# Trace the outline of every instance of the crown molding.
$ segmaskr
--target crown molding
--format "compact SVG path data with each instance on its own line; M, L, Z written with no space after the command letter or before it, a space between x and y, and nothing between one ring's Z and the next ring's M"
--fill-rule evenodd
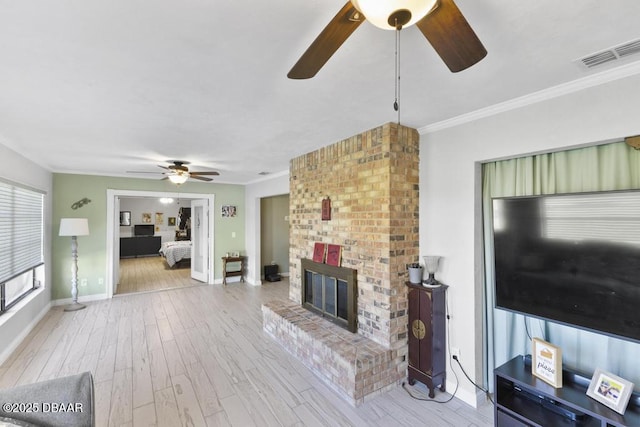
M445 120L424 126L418 129L419 134L424 134L441 130L453 127L477 120L520 108L590 88L635 75L640 74L640 61L636 61L622 66L595 74L516 98Z

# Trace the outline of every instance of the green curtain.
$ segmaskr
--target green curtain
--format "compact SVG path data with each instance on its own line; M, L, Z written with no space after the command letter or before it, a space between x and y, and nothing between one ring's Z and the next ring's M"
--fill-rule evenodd
M489 387L493 390L493 369L518 355L531 353L530 342L527 331L533 336L541 336L563 349L563 364L589 374L599 367L629 380L640 386L640 344L635 343L527 317L494 308L493 242L491 224L491 198L498 197L613 190L640 189L640 152L621 142L607 144L488 163L483 164L483 212L485 267L485 299L486 357L485 376L489 381Z

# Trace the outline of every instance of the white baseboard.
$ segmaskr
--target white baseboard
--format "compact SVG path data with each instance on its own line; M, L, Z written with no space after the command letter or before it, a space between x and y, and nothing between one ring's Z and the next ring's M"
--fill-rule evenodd
M486 394L482 391L474 387L474 392L470 392L461 388L459 385L455 397L476 409L486 401ZM446 389L447 393L453 393L456 388L456 383L448 379L447 378L446 385Z
M226 284L242 282L239 276L234 276L236 277L231 277L226 279ZM214 280L214 284L223 284L223 279L221 278ZM245 282L249 282L248 278L245 278Z

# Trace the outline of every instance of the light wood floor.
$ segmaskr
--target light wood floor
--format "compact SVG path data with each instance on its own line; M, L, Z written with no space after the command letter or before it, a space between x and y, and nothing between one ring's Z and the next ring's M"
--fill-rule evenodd
M159 256L149 256L151 257L129 258L120 259L120 278L116 293L118 295L131 293L161 290L192 286L204 284L191 278L190 266L183 267L177 265L170 269L163 257Z
M135 294L89 303L85 310L65 313L60 306L53 308L0 368L0 389L87 371L94 373L97 426L274 426L493 426L492 407L487 404L477 411L456 399L444 405L414 400L400 387L374 398L355 409L343 401L297 360L272 341L262 330L261 302L275 299L287 299L289 282L283 281L255 287L242 283L190 287L158 292ZM416 394L426 396L426 387L419 385L412 388ZM443 399L449 395L438 393L437 398Z

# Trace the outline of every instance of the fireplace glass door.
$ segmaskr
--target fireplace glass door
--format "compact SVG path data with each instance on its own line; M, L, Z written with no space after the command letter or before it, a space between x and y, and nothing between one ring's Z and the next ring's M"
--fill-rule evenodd
M346 268L325 265L308 260L303 260L304 279L303 288L303 306L308 309L355 333L355 312L356 290L355 270ZM308 261L311 265L304 261Z
M348 320L348 297L347 293L348 285L346 281L337 279L335 277L327 276L309 271L307 271L307 279L308 289L306 293L306 303L310 303L316 308L325 312L333 317L337 317L346 321Z

